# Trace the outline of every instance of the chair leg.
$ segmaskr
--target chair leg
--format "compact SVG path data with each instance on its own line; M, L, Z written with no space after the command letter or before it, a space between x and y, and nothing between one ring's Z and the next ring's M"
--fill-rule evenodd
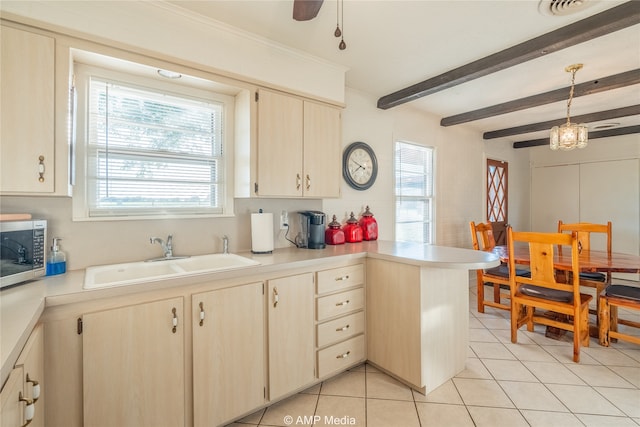
M511 303L511 314L510 318L511 324L511 343L517 343L517 333L519 321L521 310L521 306L513 301Z
M530 306L526 307L527 330L530 332L534 332L534 326L533 317L535 313L535 308Z
M477 309L479 313L484 313L484 283L479 276L477 279Z
M600 302L600 296L606 287L607 287L608 283L604 282L603 282L596 284L596 298L595 296L596 303L596 312L595 310L596 318L596 325L600 324L599 323L599 318L598 314L600 309L601 300Z
M500 292L501 292L500 285L496 283L493 284L494 302L499 303L500 303L501 299Z

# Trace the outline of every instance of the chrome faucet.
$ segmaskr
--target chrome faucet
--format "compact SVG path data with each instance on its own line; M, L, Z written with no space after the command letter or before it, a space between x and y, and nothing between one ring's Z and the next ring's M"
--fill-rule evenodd
M223 252L224 254L228 254L229 252L229 239L227 235L224 235L222 239L223 241Z
M172 246L172 235L168 235L166 243L160 238L156 237L152 237L150 238L150 242L151 244L156 243L156 242L160 244L163 250L165 258L171 258L173 257Z

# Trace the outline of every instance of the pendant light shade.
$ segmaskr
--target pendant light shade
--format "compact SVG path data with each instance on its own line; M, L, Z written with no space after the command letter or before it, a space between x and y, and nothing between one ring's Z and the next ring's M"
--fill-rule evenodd
M581 64L574 64L565 68L565 71L572 73L571 87L568 101L567 102L567 122L560 126L555 126L551 129L550 136L550 149L555 150L560 149L566 151L572 150L575 148L583 148L587 146L588 138L588 129L586 124L574 124L570 122L570 108L574 93L575 73L584 66Z

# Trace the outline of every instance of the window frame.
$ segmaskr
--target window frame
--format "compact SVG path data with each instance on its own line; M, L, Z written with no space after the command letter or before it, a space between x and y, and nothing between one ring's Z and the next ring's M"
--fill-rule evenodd
M429 200L430 213L429 211L430 221L422 221L423 224L427 224L429 228L429 235L431 238L431 242L421 242L424 244L436 244L435 226L436 220L436 170L436 149L435 147L404 140L397 140L393 146L393 170L394 212L394 239L398 241L398 226L398 203L400 199L409 200ZM397 191L398 184L397 181L398 174L397 165L397 152L399 144L403 144L417 147L431 152L431 196L398 196Z
M156 219L226 217L234 216L234 143L235 97L215 91L216 82L187 76L187 82L175 82L156 75L157 68L137 63L126 62L113 58L112 64L102 58L99 64L88 61L75 61L73 66L76 100L74 108L76 115L73 119L75 141L72 148L75 161L72 165L72 174L75 178L73 189L73 221L143 220ZM217 103L223 105L222 122L222 169L221 186L219 199L221 204L219 212L213 212L211 208L189 208L182 212L178 209L171 211L164 211L160 209L158 214L150 214L148 209L125 209L121 212L104 215L91 215L88 173L89 169L88 126L89 81L92 77L117 82L137 88L156 90L169 95Z

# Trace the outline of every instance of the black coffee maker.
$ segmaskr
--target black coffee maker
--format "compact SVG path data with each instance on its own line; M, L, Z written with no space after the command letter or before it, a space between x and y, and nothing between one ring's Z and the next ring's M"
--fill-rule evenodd
M298 247L313 249L322 249L326 247L325 240L325 213L318 211L302 211L299 212L301 224L301 232L296 242Z

